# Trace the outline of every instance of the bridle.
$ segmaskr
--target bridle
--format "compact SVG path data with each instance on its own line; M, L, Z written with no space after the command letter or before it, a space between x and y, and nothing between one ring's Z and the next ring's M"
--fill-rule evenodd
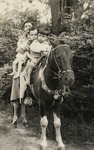
M66 70L62 71L60 68L60 66L59 66L55 56L54 54L54 60L58 69L58 73L53 71L53 70L50 69L47 65L48 61L48 57L47 56L46 63L43 69L40 73L41 79L42 88L49 94L52 94L54 98L53 104L55 101L56 100L60 97L62 97L67 93L69 92L66 92L66 87L64 86L63 88L65 89L53 90L49 89L49 88L46 83L45 81L44 74L44 70L47 66L57 77L56 79L60 80L62 76L66 73L73 72L72 70ZM54 50L55 50L54 48L51 52Z
M57 73L50 69L52 73L53 72L57 77L59 81L65 73L73 72L72 73L74 72L71 70L66 70L62 71L59 66L55 56L54 54L54 60L56 65L58 69L58 73ZM55 50L54 48L53 51Z

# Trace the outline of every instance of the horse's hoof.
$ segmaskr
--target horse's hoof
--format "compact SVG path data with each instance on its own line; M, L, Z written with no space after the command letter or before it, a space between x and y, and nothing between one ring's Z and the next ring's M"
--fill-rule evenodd
M15 124L17 124L17 120L12 122L13 126Z
M12 124L14 128L17 128L17 121L13 121Z
M27 128L28 128L28 124L23 123L23 125Z
M65 146L63 147L59 147L58 150L66 150Z
M28 128L28 123L26 122L21 123L27 128Z

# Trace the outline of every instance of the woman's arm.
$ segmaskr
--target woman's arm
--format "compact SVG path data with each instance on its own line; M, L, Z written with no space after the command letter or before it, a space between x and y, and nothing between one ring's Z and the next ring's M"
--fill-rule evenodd
M25 54L28 58L32 59L32 57L28 51L26 51Z

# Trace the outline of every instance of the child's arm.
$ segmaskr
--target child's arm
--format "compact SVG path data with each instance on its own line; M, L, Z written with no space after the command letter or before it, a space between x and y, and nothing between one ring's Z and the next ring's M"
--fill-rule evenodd
M27 44L24 46L24 51L30 52L30 46L33 41L34 40L28 40Z
M29 53L30 49L30 45L32 42L30 39L29 41L25 41L27 42L25 43L20 47L24 50L24 52L28 51Z
M22 48L18 47L17 46L16 52L19 53L23 54L24 52L24 50Z
M52 46L47 43L45 46L45 48L42 52L41 50L42 54L43 55L49 55L47 54L51 51L52 47Z

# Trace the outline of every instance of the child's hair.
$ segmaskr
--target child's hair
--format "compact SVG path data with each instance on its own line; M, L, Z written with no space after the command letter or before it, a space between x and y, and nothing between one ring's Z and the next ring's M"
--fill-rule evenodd
M33 22L34 21L28 20L24 22L22 26L22 30L23 30L26 23L31 23L32 25L31 30L34 30L35 28L35 26Z
M42 27L38 27L38 33L43 34L47 36L51 34L51 30L50 26L40 26Z
M18 34L18 38L20 36L25 36L24 31L20 30Z

